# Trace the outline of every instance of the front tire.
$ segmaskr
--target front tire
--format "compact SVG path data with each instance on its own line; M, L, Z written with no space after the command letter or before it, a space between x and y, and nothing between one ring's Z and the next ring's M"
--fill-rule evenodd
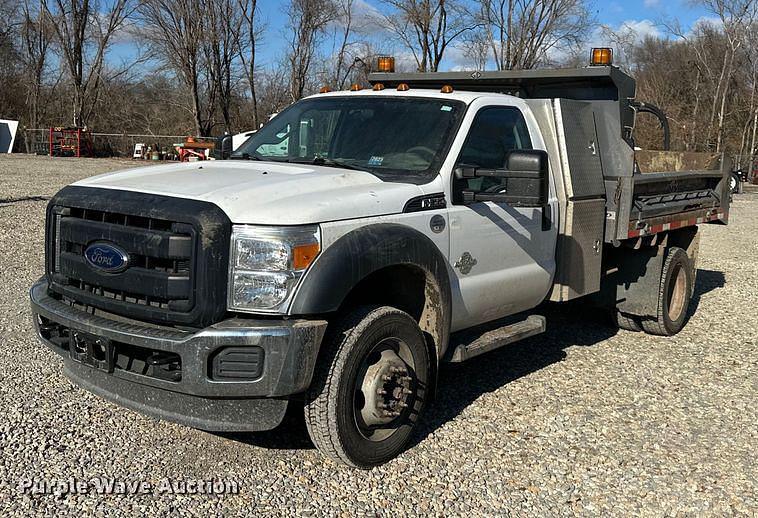
M418 325L410 315L395 308L384 306L360 307L335 323L323 345L325 354L319 361L305 404L305 419L310 437L321 453L337 462L350 466L366 469L385 463L400 454L406 447L425 405L430 379L430 360L424 337Z

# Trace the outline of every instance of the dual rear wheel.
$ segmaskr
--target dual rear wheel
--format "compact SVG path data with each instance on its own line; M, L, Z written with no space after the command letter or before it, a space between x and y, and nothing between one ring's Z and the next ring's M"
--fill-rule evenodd
M666 254L660 274L660 278L657 284L657 306L651 314L643 316L634 315L615 310L613 314L616 325L620 328L631 331L644 331L650 334L668 336L678 333L684 326L688 319L688 311L694 289L694 275L695 269L685 250L678 247L671 247L666 250Z

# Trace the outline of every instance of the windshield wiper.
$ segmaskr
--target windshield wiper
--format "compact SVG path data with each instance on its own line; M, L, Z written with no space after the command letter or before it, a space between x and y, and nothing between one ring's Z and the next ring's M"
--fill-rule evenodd
M310 164L329 167L343 168L349 170L366 171L365 169L351 165L344 162L318 156L317 156L312 159L288 159L284 161L289 163Z
M229 158L233 160L255 160L259 161L262 159L254 155L248 154L250 153L242 153L240 154L231 154Z

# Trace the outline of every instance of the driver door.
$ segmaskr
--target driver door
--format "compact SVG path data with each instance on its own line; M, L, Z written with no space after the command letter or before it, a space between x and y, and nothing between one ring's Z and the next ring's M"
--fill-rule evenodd
M453 330L461 329L530 309L542 301L550 289L555 268L554 255L557 223L551 217L547 226L543 224L543 208L512 207L506 203L480 202L463 205L461 192L466 189L496 193L502 190L503 179L491 178L457 179L453 177L452 196L453 203L449 210L450 224L450 262L453 273ZM521 108L511 105L495 105L491 103L476 112L454 167L461 165L492 169L503 168L509 151L544 147L535 122L529 125ZM550 214L557 215L557 198L550 194Z

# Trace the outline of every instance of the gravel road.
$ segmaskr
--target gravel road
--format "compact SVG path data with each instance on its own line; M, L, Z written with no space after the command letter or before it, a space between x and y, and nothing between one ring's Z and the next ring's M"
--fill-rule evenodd
M736 197L729 227L704 225L693 317L679 336L665 338L614 330L580 304L546 307L549 332L441 372L441 396L427 416L414 446L397 460L369 472L345 469L319 457L294 413L283 429L268 433L223 437L152 419L103 401L71 384L61 373L61 361L36 341L30 322L26 290L43 272L43 216L47 198L63 185L82 177L130 166L126 161L13 156L0 156L0 336L0 515L123 514L237 515L241 513L327 515L379 514L590 515L757 515L758 383L758 189ZM72 478L82 481L103 477L129 482L231 480L240 483L239 493L209 496L153 492L134 496L86 494L28 495L18 489L25 480L60 482Z

